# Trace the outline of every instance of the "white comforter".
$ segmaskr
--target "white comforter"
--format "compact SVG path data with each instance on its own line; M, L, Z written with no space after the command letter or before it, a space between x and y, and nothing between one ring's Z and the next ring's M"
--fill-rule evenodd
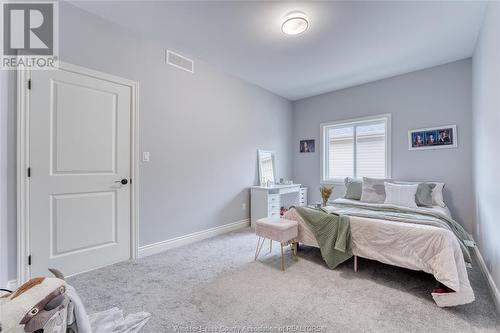
M465 263L459 243L454 234L448 230L432 226L409 223L404 223L372 218L350 216L350 222L353 254L362 257L379 261L388 264L416 270L421 270L434 275L437 280L457 292L442 294L431 293L435 301L440 307L464 304L474 301L474 294L469 281ZM318 247L318 244L313 234L298 213L294 210L290 210L284 218L299 221L299 230L298 241L306 245ZM422 208L423 210L430 209L449 215L448 209L439 208ZM356 200L338 199L334 202L346 202L357 204Z

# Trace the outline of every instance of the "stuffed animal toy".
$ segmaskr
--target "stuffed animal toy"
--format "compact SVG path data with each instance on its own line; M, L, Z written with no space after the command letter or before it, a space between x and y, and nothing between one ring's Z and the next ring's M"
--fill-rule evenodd
M60 278L36 277L25 283L13 292L3 291L0 295L0 332L4 333L25 332L43 332L43 328L49 319L53 317L56 313L68 305L69 300L66 294L66 284L64 280Z

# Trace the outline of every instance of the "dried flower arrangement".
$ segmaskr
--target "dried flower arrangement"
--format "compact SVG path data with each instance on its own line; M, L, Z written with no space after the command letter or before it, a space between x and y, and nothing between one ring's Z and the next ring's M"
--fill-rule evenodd
M323 206L327 206L326 205L333 191L333 186L321 186L320 189L321 196L323 201Z

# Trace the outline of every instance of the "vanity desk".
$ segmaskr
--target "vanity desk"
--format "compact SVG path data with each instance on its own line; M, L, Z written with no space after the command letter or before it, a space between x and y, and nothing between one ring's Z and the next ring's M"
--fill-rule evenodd
M307 205L307 188L303 187L299 184L292 184L290 185L272 185L268 187L266 186L254 186L250 187L251 195L251 226L254 227L257 220L266 217L280 217L280 208L283 207L288 208L292 205L301 206Z

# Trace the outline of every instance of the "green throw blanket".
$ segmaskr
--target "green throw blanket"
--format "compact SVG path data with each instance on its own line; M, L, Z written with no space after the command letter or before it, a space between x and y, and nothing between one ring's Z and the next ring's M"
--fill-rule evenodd
M350 224L348 216L329 214L321 210L304 207L294 207L314 234L319 245L321 254L327 265L331 270L343 262L352 257Z

